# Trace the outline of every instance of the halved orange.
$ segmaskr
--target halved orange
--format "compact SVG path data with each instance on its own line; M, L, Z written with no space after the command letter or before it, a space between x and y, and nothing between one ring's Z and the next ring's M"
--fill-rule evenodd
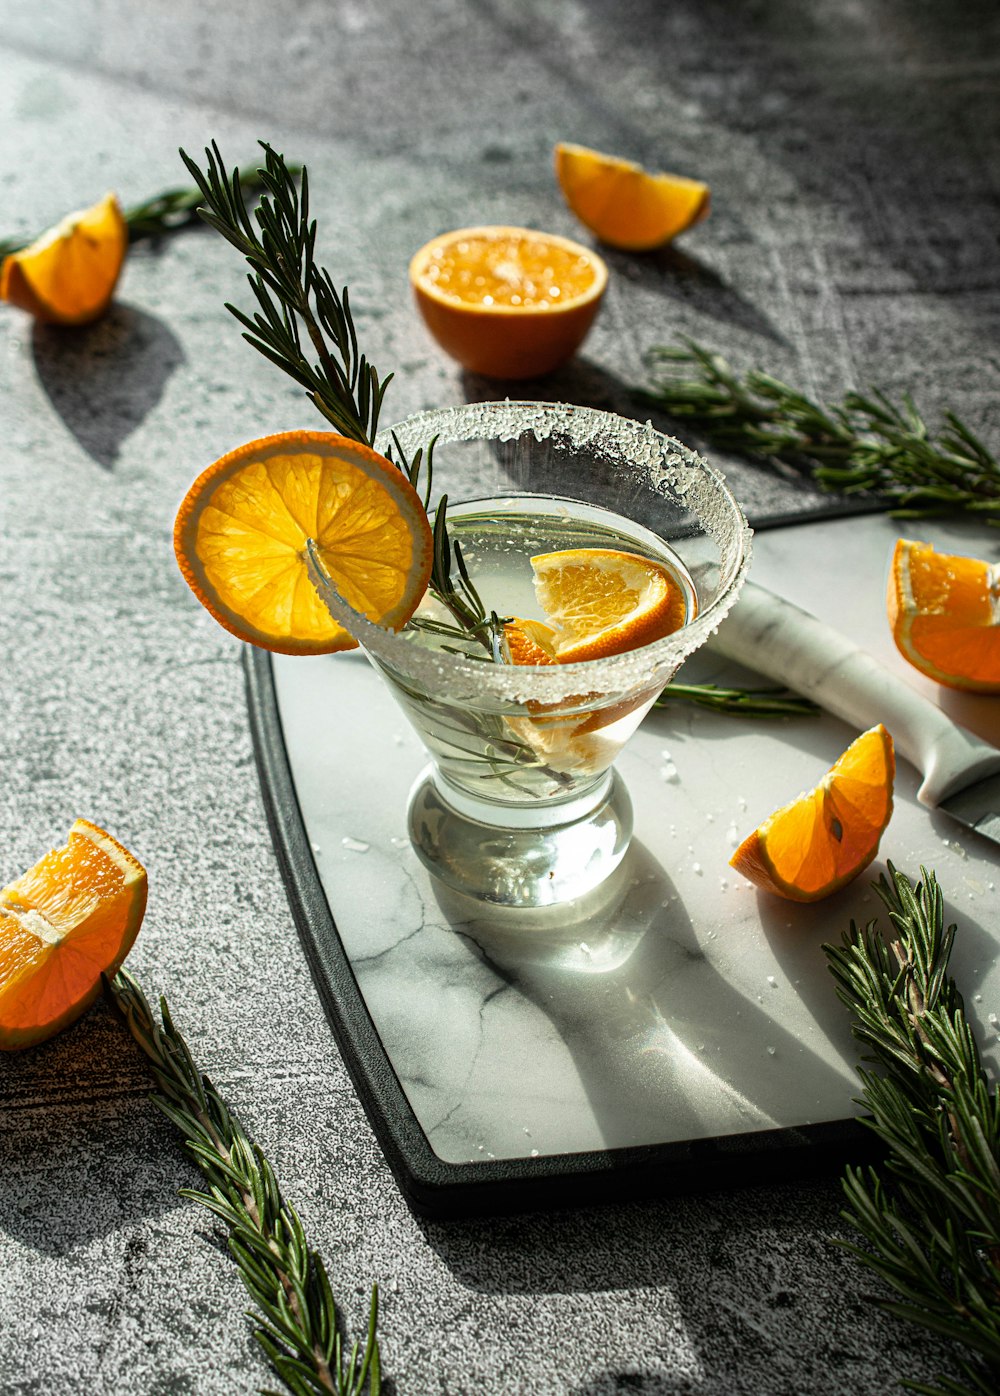
M558 182L569 207L585 226L607 245L621 250L642 252L661 247L709 215L710 191L706 183L678 175L648 172L639 164L571 143L560 143L555 146L555 166Z
M273 651L302 655L356 648L356 641L331 618L308 576L306 542L316 540L325 569L348 604L378 624L398 630L408 621L426 590L433 558L433 535L421 500L400 469L368 447L336 434L302 430L281 433L246 443L209 466L192 484L179 508L173 542L180 570L198 598L219 623L243 640Z
M447 353L472 372L503 379L521 379L548 374L574 354L589 332L607 285L608 270L602 258L584 246L557 235L512 226L480 226L445 233L424 245L410 260L409 275L418 307L431 334Z
M541 554L531 558L536 596L549 621L555 622L555 631L548 642L554 660L563 664L599 659L641 647L678 630L690 618L686 596L667 566L641 555L610 549L580 549Z
M1000 694L1000 564L937 552L930 544L900 538L895 545L888 584L887 608L894 641L905 658L925 675L950 688Z
M137 859L103 829L80 818L71 827L66 845L45 855L32 868L0 891L0 1050L20 1049L44 1040L75 1021L100 993L102 972L114 976L135 941L146 907L147 875Z
M108 307L124 263L128 244L128 229L116 196L111 192L92 207L72 213L25 248L6 257L0 270L0 298L27 311L41 321L68 325L83 324L97 319Z
M893 809L894 751L891 735L880 723L854 740L813 790L799 795L794 801L776 811L743 841L730 860L730 865L757 886L796 902L813 902L832 894L859 874L874 858Z

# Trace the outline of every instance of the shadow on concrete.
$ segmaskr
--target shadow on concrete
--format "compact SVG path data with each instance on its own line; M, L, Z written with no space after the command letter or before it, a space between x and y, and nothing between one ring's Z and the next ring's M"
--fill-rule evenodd
M180 1186L196 1186L200 1176L178 1147L174 1128L148 1099L155 1084L142 1055L111 1008L101 1000L77 1024L28 1051L7 1054L0 1082L0 1229L26 1249L53 1256L66 1256L131 1225L189 1205L176 1194Z
M53 408L81 447L105 470L112 471L127 437L136 430L159 401L172 372L185 360L179 341L162 321L127 304L114 303L106 315L94 325L76 328L36 325L33 333L32 350L38 376Z

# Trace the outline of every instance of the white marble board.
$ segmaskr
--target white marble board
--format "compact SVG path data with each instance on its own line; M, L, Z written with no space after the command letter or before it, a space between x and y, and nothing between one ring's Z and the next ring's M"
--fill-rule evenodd
M652 713L617 763L634 799L636 832L613 916L599 910L572 926L530 926L480 916L448 902L409 848L405 828L406 796L425 759L419 741L366 661L356 653L309 660L275 657L275 684L290 766L314 859L341 940L383 1045L434 1154L447 1165L555 1155L746 1133L844 1119L855 1113L857 1054L821 946L881 910L870 884L888 859L915 877L921 863L936 870L959 933L953 964L993 1070L999 1062L998 848L916 803L917 773L900 761L894 814L871 871L824 903L806 908L757 892L727 866L736 843L774 809L814 783L856 734L832 717L745 722L681 705ZM921 678L895 652L885 619L884 583L897 523L877 515L773 529L756 536L752 578L841 628L966 725L1000 746L1000 701L946 692ZM904 530L955 551L993 557L997 550L990 531L933 521ZM704 653L683 671L694 682L751 677Z

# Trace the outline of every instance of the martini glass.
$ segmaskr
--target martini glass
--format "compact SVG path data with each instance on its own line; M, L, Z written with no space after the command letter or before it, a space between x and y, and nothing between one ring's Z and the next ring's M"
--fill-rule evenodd
M532 588L531 555L566 549L599 548L642 554L666 566L685 601L686 623L648 646L583 663L494 663L481 643L440 633L450 619L429 597L405 629L394 633L372 623L346 604L310 548L310 575L332 615L362 646L426 746L430 761L411 789L408 815L410 839L419 858L449 888L484 903L532 909L576 902L604 884L626 854L633 827L631 800L613 761L678 667L713 632L736 600L749 561L750 533L744 514L718 471L682 444L645 424L594 409L558 404L508 401L479 403L417 414L381 435L376 448L410 460L433 441L433 498L446 494L448 530L488 614L544 621Z

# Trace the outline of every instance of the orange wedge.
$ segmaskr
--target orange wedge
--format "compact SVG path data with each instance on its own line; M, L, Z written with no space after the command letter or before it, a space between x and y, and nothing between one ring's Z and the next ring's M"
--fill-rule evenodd
M575 215L601 242L620 250L641 252L661 247L709 215L710 189L705 183L674 174L651 173L635 163L573 144L561 143L555 147L555 170L564 198Z
M536 556L531 559L536 595L543 611L557 629L545 643L557 663L573 663L603 658L638 648L677 630L689 619L687 599L668 567L640 555L609 549L570 549Z
M432 564L433 538L421 499L400 470L368 447L332 433L293 430L246 443L212 464L193 482L178 511L174 532L175 553L183 575L200 601L223 626L244 640L269 650L298 655L334 652L357 647L351 636L334 622L308 577L306 544L310 537L317 541L326 570L347 603L376 623L399 630L409 619L425 592Z
M44 1040L75 1021L96 998L101 989L101 973L114 976L134 942L146 910L147 878L142 865L102 828L80 818L72 826L65 846L46 855L23 875L0 891L0 1050L20 1049Z
M607 284L607 266L597 254L574 241L555 235L510 226L489 226L462 229L443 234L420 249L410 261L409 276L419 310L436 342L466 369L489 377L512 379L535 377L551 372L575 353L591 328Z
M110 302L127 253L128 231L122 211L113 192L90 208L72 213L23 250L7 255L0 270L0 298L47 322L74 326L92 321L103 314Z
M887 608L894 641L905 658L925 675L950 688L1000 694L1000 564L940 553L927 543L898 539L893 555L887 593Z
M774 813L743 841L730 860L731 866L760 888L797 902L812 902L828 896L857 876L874 858L893 809L894 749L890 733L880 724L858 737L814 788Z

